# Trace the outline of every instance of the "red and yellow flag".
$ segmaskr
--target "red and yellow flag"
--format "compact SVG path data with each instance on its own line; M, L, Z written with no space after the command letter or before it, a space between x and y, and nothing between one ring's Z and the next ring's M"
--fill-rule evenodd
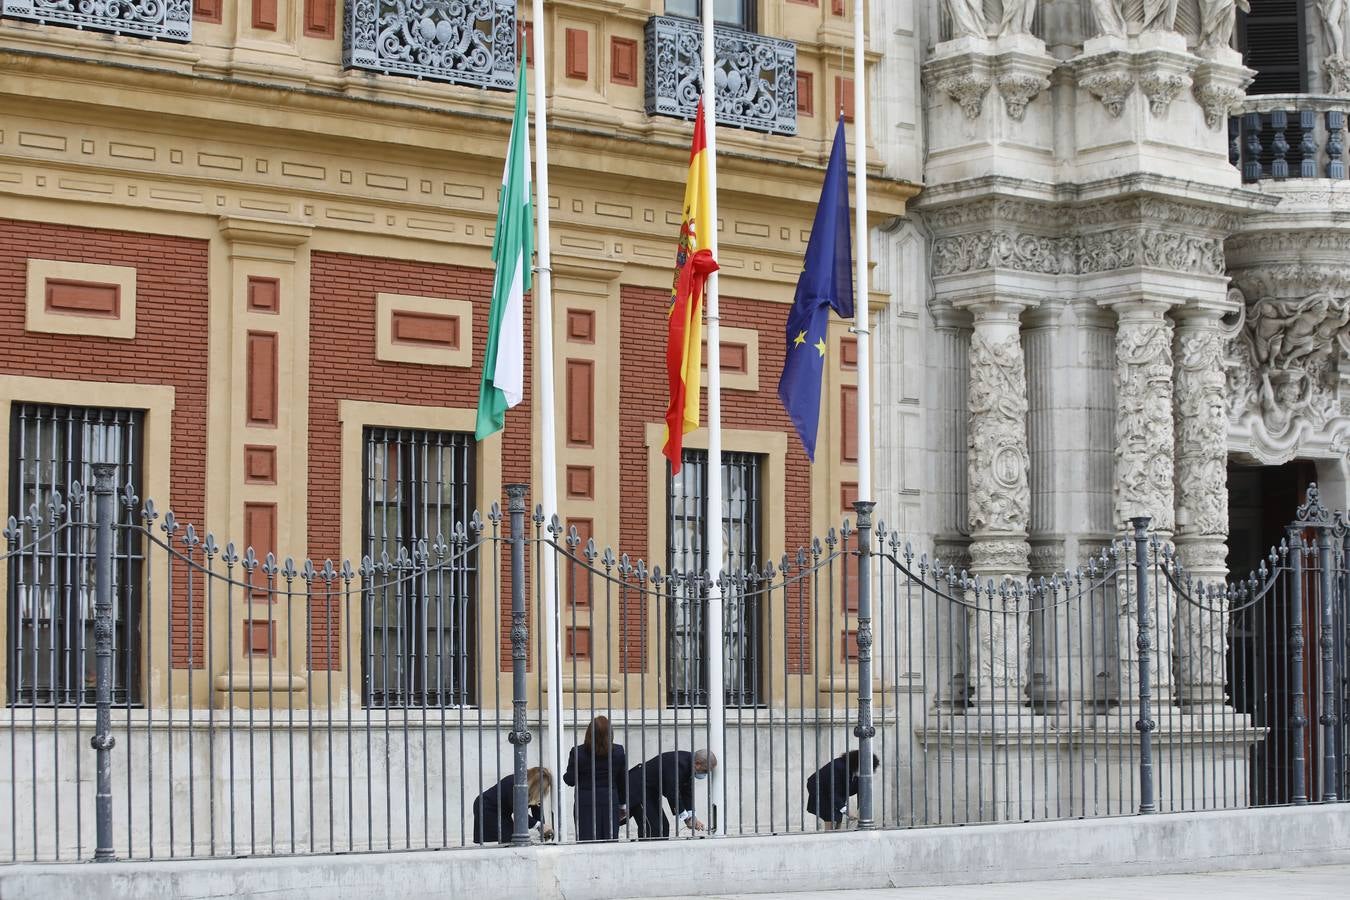
M717 226L708 216L711 207L703 105L700 101L697 109L669 315L667 349L666 354L670 399L666 415L666 435L663 452L670 462L672 474L680 471L684 435L698 427L700 407L699 386L701 367L704 294L708 276L719 268L710 248L712 230Z

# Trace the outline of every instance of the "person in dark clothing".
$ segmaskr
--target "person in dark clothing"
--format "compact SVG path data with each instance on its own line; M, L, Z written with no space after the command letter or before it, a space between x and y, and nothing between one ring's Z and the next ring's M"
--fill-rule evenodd
M828 763L807 779L806 786L807 799L806 810L821 819L829 831L842 827L850 797L859 792L860 752L853 749ZM872 755L872 770L879 768L879 757Z
M583 744L571 750L563 779L566 784L577 788L575 809L578 839L582 841L614 840L617 836L618 823L627 817L628 789L626 758L623 746L613 743L611 727L607 716L597 716L587 728Z
M514 833L513 796L516 777L512 773L479 795L472 804L473 822L473 841L478 844L499 843L508 843ZM552 788L552 776L548 769L540 767L532 767L527 772L529 818L528 827L533 828L542 820L543 803ZM551 829L545 828L542 836L547 840L551 835Z
M694 814L694 780L706 777L717 765L715 756L705 750L693 751L667 751L635 767L628 773L629 791L629 815L636 821L640 839L667 839L670 833L669 822L661 805L663 797L681 825L687 825L693 833L704 829L704 825Z

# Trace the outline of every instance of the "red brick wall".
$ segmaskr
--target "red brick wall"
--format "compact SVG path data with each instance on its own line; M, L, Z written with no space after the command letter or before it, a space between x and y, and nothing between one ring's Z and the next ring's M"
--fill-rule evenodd
M668 290L622 286L621 295L620 463L621 472L620 531L623 547L640 556L648 545L647 520L650 503L664 509L664 496L648 498L648 452L645 441L646 425L663 421L669 396L664 367ZM777 397L777 381L784 361L784 336L788 305L723 297L719 306L723 324L759 330L759 392L722 390L722 420L724 429L753 429L789 433L786 467L788 509L764 511L764 517L785 516L785 541L790 553L810 542L810 464ZM787 661L790 672L805 672L810 662L809 615L804 598L792 590L787 600ZM621 614L624 630L621 648L621 665L625 671L637 671L648 665L641 602L636 596ZM772 648L773 665L780 664L783 645ZM707 423L706 390L702 394L701 422ZM667 561L663 558L650 561L666 569Z
M100 382L169 385L175 388L175 407L171 422L172 459L146 459L146 465L172 466L169 504L182 524L203 522L207 425L208 245L202 240L0 219L0 364L4 374ZM31 256L62 261L135 267L137 271L137 327L135 340L24 332L27 257ZM170 616L172 666L200 668L204 664L202 591L193 591L190 635L186 583L175 582ZM155 497L162 510L167 498Z
M493 276L492 270L331 253L314 253L311 258L311 322L309 436L309 554L314 560L341 559L340 514L360 518L362 509L340 509L341 478L339 400L354 400L476 409ZM465 369L377 361L376 356L376 295L382 292L464 299L473 302L474 367ZM531 394L531 343L526 341L526 388L524 401L507 414L502 453L502 482L530 482ZM340 603L316 600L311 603L311 658L314 668L341 667ZM510 587L508 557L503 554L501 653L504 670L510 668L509 611ZM492 582L487 558L481 563L481 594L487 604ZM505 507L505 497L477 497L477 506L485 512L495 500ZM479 614L480 628L491 621L489 605ZM527 295L526 318L529 322L530 304Z

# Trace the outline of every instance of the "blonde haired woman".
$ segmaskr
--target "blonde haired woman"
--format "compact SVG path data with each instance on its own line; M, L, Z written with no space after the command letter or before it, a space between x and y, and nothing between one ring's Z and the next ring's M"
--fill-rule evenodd
M512 773L479 795L473 802L473 841L478 844L499 843L509 843L514 831L513 798L516 777ZM532 767L527 772L527 783L529 818L528 827L532 828L542 821L544 801L551 791L553 779L549 769L541 767ZM543 838L548 840L552 835L551 829L544 827Z

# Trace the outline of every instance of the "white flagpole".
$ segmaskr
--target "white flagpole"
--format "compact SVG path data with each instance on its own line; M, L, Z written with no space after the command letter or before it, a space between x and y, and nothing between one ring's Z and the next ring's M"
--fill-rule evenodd
M867 154L865 40L864 0L854 0L854 104L855 224L855 254L856 276L854 333L857 347L857 420L858 460L858 500L873 501L871 461L871 405L869 274L869 242L866 167Z
M724 760L725 692L723 664L723 599L718 580L722 572L722 495L720 373L719 279L714 271L706 282L708 428L707 508L705 517L708 569L711 580L707 604L707 699L709 750L720 763L710 774L710 799L718 805L714 834L726 834L725 780L721 774ZM703 100L710 203L707 222L696 225L707 232L707 244L714 258L718 259L718 195L717 184L715 60L715 3L711 0L702 0L703 48Z
M546 96L547 68L545 63L546 31L543 0L533 0L533 38L535 129L535 170L537 232L536 247L537 260L534 293L538 350L535 364L537 401L541 406L541 480L539 501L548 522L558 513L552 298ZM557 841L564 842L569 821L564 812L561 766L565 757L563 739L561 638L555 554L546 547L542 553L541 587L544 599L544 643L547 673L548 741L543 753L544 764L553 775L553 826Z

